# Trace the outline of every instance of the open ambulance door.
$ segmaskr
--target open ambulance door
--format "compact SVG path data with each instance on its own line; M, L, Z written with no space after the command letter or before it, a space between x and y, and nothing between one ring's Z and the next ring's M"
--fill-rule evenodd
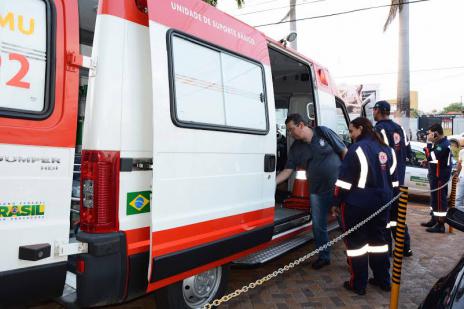
M272 236L274 208L276 133L272 84L268 49L264 35L200 0L182 0L174 1L154 0L148 2L153 92L153 171L151 221L150 282L148 290L153 290L224 264L238 257L246 251L270 240ZM197 305L213 294L202 298L196 294L185 301Z
M371 94L370 96L363 100L362 104L361 115L362 117L366 117L367 118L373 123L375 123L374 117L373 114L373 108L376 102L375 101L375 94Z
M79 70L69 65L68 56L79 54L78 20L77 1L53 0L0 0L0 7L0 176L0 237L2 241L0 251L0 306L18 303L31 303L62 295L66 273L66 256L61 254L69 240L69 222L77 114Z

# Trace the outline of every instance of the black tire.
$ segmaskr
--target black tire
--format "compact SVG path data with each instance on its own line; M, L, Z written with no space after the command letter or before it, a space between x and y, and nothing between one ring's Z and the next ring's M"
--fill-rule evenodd
M219 266L221 270L221 276L219 284L214 294L209 296L208 300L194 307L187 302L184 295L183 290L183 284L186 279L179 282L174 283L170 285L155 291L154 295L157 306L157 308L162 309L183 309L202 308L205 304L223 296L226 291L228 282L230 269L230 264Z

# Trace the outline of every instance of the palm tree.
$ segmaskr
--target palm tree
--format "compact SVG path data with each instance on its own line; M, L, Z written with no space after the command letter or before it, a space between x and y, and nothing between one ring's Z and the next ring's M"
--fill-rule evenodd
M213 6L216 6L217 4L217 0L202 0L205 2ZM245 2L245 0L236 0L237 5L240 9L242 7Z
M402 124L405 129L409 129L410 105L410 79L409 56L409 4L404 4L404 0L392 0L389 14L384 27L384 31L386 31L388 27L398 14L399 16L399 53L398 74L397 97L397 105L400 111Z

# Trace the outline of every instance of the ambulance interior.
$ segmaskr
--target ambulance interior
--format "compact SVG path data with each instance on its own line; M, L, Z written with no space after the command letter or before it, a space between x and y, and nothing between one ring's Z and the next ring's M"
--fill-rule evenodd
M84 122L85 108L85 103L87 92L89 70L84 68L80 68L79 92L78 113L76 139L76 149L73 176L72 194L70 223L71 229L71 236L75 236L74 235L78 226L79 219L80 171L81 156L82 144L82 131ZM78 0L79 12L79 23L80 27L79 31L80 45L80 53L85 56L91 57L96 17L98 4L98 0Z
M287 134L285 122L287 115L294 113L298 113L306 116L310 122L315 123L316 119L313 88L310 67L306 64L284 53L270 47L269 50L272 74L276 116L277 136L277 148L276 152L277 160L277 164L276 169L277 173L285 169L288 151L294 140L291 136ZM309 205L308 201L302 201L296 204L289 202L288 198L291 196L295 175L292 175L290 179L277 187L275 196L276 204L274 222L274 233L276 234L305 223L310 220L309 211Z

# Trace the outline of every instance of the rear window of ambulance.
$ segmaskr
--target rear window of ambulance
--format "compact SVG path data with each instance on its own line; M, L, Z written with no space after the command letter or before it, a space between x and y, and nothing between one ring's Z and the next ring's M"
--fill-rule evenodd
M52 107L51 89L52 77L52 58L53 52L51 47L53 39L52 34L52 4L47 0L23 0L19 1L5 0L0 0L0 116L40 119L46 118L50 114Z

